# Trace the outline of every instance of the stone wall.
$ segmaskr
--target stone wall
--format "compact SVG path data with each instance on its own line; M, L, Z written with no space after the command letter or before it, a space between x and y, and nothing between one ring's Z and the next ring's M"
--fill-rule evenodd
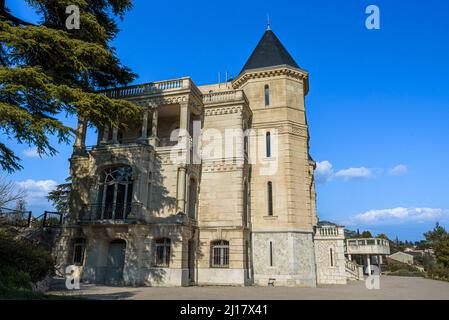
M320 228L318 228L315 237L315 251L317 271L317 284L347 284L345 250L343 226L336 228L329 228L336 234L320 234Z
M266 286L273 282L275 286L291 286L316 287L315 257L313 241L311 233L290 232L280 232L276 233L264 232L263 233L253 233L253 244L254 252L253 256L254 262L254 280L256 285ZM272 243L272 259L270 259L270 243Z

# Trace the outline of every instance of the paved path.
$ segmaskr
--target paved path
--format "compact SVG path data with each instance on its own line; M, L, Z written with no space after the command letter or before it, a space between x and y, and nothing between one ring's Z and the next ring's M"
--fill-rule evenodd
M58 291L49 292L50 294L65 295L79 295L91 299L122 299L155 300L173 299L178 300L263 300L293 300L310 299L329 300L342 299L357 300L428 299L449 300L449 283L420 278L395 277L381 276L380 290L367 290L364 281L354 281L344 285L321 286L317 288L258 287L197 287L163 288L141 287L137 288L96 286L92 285L82 285L81 290L76 292Z

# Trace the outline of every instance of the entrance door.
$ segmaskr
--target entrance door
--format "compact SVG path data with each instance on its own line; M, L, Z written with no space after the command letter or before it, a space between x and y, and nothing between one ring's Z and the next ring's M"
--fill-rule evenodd
M109 247L108 256L106 278L105 280L106 284L116 286L121 285L123 280L123 271L125 259L126 242L123 240L115 240L110 243Z
M188 261L189 277L189 281L190 285L195 285L195 241L193 240L189 240L188 245Z

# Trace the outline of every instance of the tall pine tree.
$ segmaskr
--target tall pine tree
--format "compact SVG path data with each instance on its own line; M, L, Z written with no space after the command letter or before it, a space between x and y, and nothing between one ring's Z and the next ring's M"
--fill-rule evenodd
M35 10L41 21L37 24L17 18L8 8L6 0L0 0L0 167L4 170L11 172L21 169L20 159L6 143L13 141L36 147L39 154L54 155L58 150L50 143L49 136L57 136L59 143L68 143L75 131L59 120L64 115L77 115L91 124L100 127L106 124L110 126L118 125L121 119L136 119L140 113L140 108L127 101L110 99L98 92L99 90L127 84L137 76L128 68L122 65L110 43L119 31L114 19L123 17L132 5L130 0L26 0L27 4ZM65 9L71 5L78 6L80 14L80 29L66 29L66 21L69 17Z

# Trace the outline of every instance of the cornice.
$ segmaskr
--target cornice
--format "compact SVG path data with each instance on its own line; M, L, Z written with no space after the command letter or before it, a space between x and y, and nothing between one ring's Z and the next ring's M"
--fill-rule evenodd
M308 92L308 73L307 71L287 66L274 67L249 70L245 71L245 72L237 77L232 83L232 88L237 89L247 82L248 80L257 79L267 78L285 75L298 80L304 80L306 88Z

